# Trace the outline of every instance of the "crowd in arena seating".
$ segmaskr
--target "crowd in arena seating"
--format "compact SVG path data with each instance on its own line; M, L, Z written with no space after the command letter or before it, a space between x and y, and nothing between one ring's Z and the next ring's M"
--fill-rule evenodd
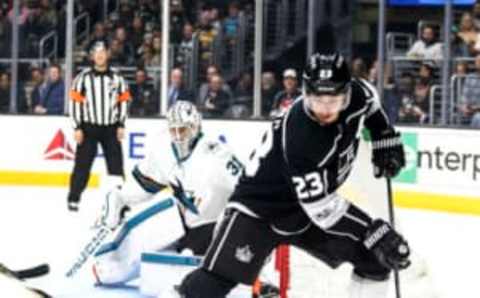
M242 28L241 16L253 21L253 0L226 1L222 0L171 0L171 12L170 51L171 65L167 95L168 106L177 100L188 100L194 102L206 117L225 117L242 118L251 116L253 108L253 71L251 65L232 75L225 70L224 62L214 58L214 52L219 44L229 59L238 43L238 35ZM90 36L76 50L76 63L80 67L89 63L88 48L98 40L108 41L111 54L111 66L132 69L129 84L134 98L130 106L131 116L158 116L161 93L159 72L162 58L161 6L158 0L124 0L107 2L108 11L104 11L104 1L80 0L75 2L75 16L87 11L92 25ZM413 67L404 70L389 59L385 67L385 94L383 100L388 115L393 122L425 124L439 122L432 118L432 87L439 84L445 44L442 39L444 28L435 22L424 21L416 34L419 38L399 55L414 62ZM459 116L459 124L480 127L480 0L474 6L456 17L451 46L455 62L452 70L461 86L455 111ZM21 65L16 105L18 113L53 114L62 114L64 87L61 68L54 64L47 66L38 64ZM55 30L59 37L59 58L64 57L65 31L65 0L23 0L20 6L20 28L21 57L38 57L38 41L49 32ZM284 69L268 70L262 74L262 113L264 117L272 117L283 112L301 92L300 69L289 68L288 63ZM0 6L0 58L10 57L12 32L11 20L13 13L10 1L4 1ZM356 57L351 65L353 75L376 84L377 62ZM9 66L0 63L0 112L9 112L10 75L1 69ZM193 83L188 67L198 42L198 69ZM220 35L221 44L214 43Z
M385 70L386 75L384 84L385 88L384 103L390 119L395 122L423 124L441 124L438 107L442 105L440 96L434 95L433 87L438 86L442 92L446 92L441 87L440 74L443 63L445 42L442 40L444 28L438 23L426 21L420 21L418 38L405 52L392 54L396 58L403 57L407 59L388 59ZM480 1L477 1L472 8L456 15L454 26L451 28L452 36L451 48L453 57L451 86L456 87L451 90L454 101L447 103L447 107L454 111L455 124L470 126L480 129L480 101L476 95L480 95L480 39ZM376 66L373 62L370 72L376 72ZM351 66L355 68L355 63Z

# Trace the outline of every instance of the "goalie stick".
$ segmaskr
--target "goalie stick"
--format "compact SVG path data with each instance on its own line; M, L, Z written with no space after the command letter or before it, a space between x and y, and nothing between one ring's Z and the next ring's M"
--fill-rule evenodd
M387 177L386 179L387 185L388 202L388 206L389 220L391 225L395 230L395 224L394 207L393 196L391 182L391 178ZM399 271L396 268L394 271L394 277L396 298L401 298L400 283Z
M78 271L87 261L90 256L96 252L99 247L104 241L107 236L113 231L104 225L100 225L95 233L90 240L84 247L80 252L79 256L77 257L75 261L72 265L68 270L65 277L72 278Z

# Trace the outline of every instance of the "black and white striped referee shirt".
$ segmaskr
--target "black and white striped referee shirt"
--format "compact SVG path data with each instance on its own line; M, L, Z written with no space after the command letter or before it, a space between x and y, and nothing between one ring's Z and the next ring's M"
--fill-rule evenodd
M109 67L106 72L98 72L92 67L88 67L76 76L72 84L70 95L71 102L70 107L70 116L73 122L75 129L80 128L82 124L86 123L104 126L111 125L117 125L123 128L127 117L128 102L131 98L128 86L125 82L124 78L119 75L117 71Z

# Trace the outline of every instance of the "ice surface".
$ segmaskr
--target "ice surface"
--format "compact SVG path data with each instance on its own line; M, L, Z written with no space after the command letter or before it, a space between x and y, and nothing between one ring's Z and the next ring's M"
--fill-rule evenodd
M0 261L15 270L43 263L49 263L51 267L51 274L29 282L56 297L142 297L136 290L100 289L92 286L93 282L89 263L72 279L66 279L64 276L67 269L76 258L81 248L90 239L92 231L89 229L98 213L102 200L98 190L92 190L85 192L81 206L80 213L74 214L68 212L66 206L66 196L67 192L66 188L0 187ZM433 283L439 298L478 297L479 293L478 272L480 265L480 236L480 217L433 212L399 209L396 213L402 230L411 245L425 260L432 275Z

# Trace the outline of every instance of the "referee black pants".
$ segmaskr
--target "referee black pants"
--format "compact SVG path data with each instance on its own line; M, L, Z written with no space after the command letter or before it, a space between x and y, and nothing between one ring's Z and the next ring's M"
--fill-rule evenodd
M117 137L117 126L112 125L108 126L104 126L88 124L84 124L82 128L84 135L83 143L77 145L75 157L75 163L73 172L70 178L70 191L68 197L68 202L79 202L82 193L86 187L89 178L92 165L97 154L98 142L101 145L107 165L108 175L123 176L123 156L121 144Z

